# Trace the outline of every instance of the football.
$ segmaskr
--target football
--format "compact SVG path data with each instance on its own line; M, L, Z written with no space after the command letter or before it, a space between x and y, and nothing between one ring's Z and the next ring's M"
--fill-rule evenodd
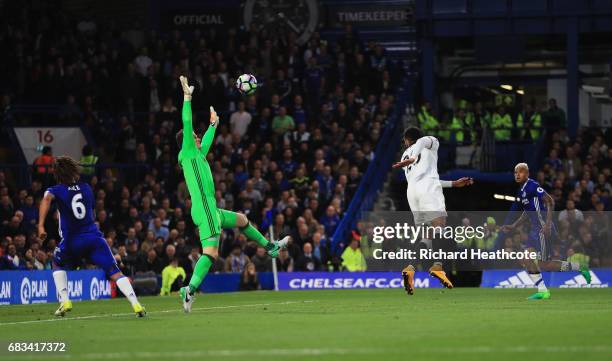
M257 87L257 80L254 75L248 74L241 74L236 81L236 87L242 94L247 95L251 95L256 91Z

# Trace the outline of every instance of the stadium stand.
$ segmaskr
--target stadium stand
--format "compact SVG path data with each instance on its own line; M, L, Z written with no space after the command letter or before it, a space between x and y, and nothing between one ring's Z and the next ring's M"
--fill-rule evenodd
M159 274L176 255L188 275L199 255L199 245L189 213L190 204L177 162L174 135L180 125L181 94L177 82L178 74L189 74L196 84L194 124L202 132L210 103L220 110L222 122L215 141L213 166L219 206L243 212L266 233L271 224L275 236L291 234L294 240L288 255L279 259L280 269L312 270L342 267L329 249L329 241L374 155L374 150L394 105L395 80L402 75L376 46L362 46L351 33L331 44L315 35L303 48L281 35L237 31L211 38L199 31L162 33L126 30L106 22L75 18L55 8L42 15L23 5L2 14L21 14L17 17L4 16L0 42L8 54L0 60L0 72L3 76L3 124L33 125L42 111L47 122L84 126L92 140L93 154L87 149L81 162L85 165L83 177L92 183L97 199L96 209L98 222L123 271L129 275L151 272ZM11 178L9 172L0 172L1 216L0 269L48 269L57 240L57 219L48 221L49 239L41 243L36 236L37 203L52 180L44 163L33 169L32 185L26 188ZM243 272L249 259L264 265L255 245L232 231L223 233L222 258L215 267L216 272ZM236 74L252 71L264 85L256 96L240 98L233 85ZM304 259L304 243L314 243L313 258Z

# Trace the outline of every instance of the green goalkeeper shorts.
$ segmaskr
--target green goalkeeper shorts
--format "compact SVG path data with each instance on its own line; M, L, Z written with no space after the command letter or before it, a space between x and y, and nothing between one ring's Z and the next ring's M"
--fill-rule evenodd
M211 217L213 222L209 223L207 216L201 217L202 221L198 226L200 238L203 247L218 247L219 245L218 236L220 235L221 229L231 229L236 227L237 219L237 213L235 212L222 209L217 209L215 205L214 210L214 217ZM217 237L217 241L208 240L212 237ZM209 206L211 202L207 202Z

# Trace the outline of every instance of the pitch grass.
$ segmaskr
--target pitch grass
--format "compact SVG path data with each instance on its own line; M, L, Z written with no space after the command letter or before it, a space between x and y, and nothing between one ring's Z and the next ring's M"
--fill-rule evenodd
M177 297L149 297L141 299L150 314L144 319L135 319L126 300L120 299L76 303L73 311L64 320L52 321L55 304L12 306L0 306L0 341L62 341L68 343L68 352L61 354L9 354L4 350L0 351L0 360L46 359L95 360L244 360L479 360L612 360L612 289L553 289L551 300L529 302L525 298L534 290L486 289L456 289L452 290L416 289L416 296L408 297L400 290L360 290L264 292L198 295L192 315L183 314Z

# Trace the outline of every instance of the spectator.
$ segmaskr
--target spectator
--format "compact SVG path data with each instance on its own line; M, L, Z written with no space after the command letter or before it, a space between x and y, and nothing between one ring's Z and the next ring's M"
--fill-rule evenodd
M549 153L549 157L545 160L545 164L549 165L551 167L556 171L558 171L562 170L563 166L563 165L561 161L558 157L558 153L556 149L552 149Z
M35 159L33 163L34 169L34 173L33 178L39 181L44 185L51 185L51 176L50 176L53 172L52 163L53 165L53 154L51 146L45 146L42 150L42 154Z
M164 268L164 266L161 260L157 255L157 252L151 247L146 254L146 258L141 258L140 261L136 267L135 272L153 272L156 274L160 274Z
M286 248L280 251L278 256L275 260L277 267L278 272L293 272L294 270L294 263L293 259L289 254L289 250Z
M81 173L81 180L86 182L90 181L92 176L96 173L96 166L98 161L98 157L93 154L93 149L91 145L85 145L82 150L82 156L80 160L80 164L82 168Z
M511 116L506 111L506 106L499 106L498 111L493 114L491 127L493 128L494 137L496 141L505 141L510 140L511 136L511 131L513 127L513 122Z
M295 127L294 119L289 115L288 116L286 107L280 106L278 114L273 119L272 124L272 128L275 134L282 137L286 133L293 130Z
M252 121L252 116L245 109L245 102L241 100L238 104L238 110L231 115L230 118L231 133L235 135L240 139L244 137L247 132L248 128Z
M165 267L162 272L162 285L160 295L168 295L172 292L178 291L183 285L186 278L186 274L184 269L178 265L178 258L172 258L168 266Z
M225 272L238 273L242 273L246 269L246 265L249 261L248 257L242 252L242 247L239 243L235 243L232 248L230 255L226 258L224 270Z
M21 206L19 210L23 213L24 218L23 219L23 225L26 230L32 230L38 221L38 209L34 203L34 197L31 195L27 195L25 199L25 203Z
M328 265L331 260L331 255L327 243L322 244L322 236L320 232L315 232L312 237L313 245L313 254L315 258L319 260L320 263L324 266Z
M241 274L239 288L240 291L248 291L259 290L260 286L256 269L254 263L248 263L244 270Z
M304 243L302 249L303 251L301 255L297 260L296 267L298 271L309 272L318 271L322 268L319 259L315 258L313 254L313 249L311 243Z
M558 107L556 99L550 98L548 104L548 108L543 114L544 127L551 129L558 129L562 127L566 127L566 117L565 113L562 109Z
M366 262L364 257L361 251L358 239L353 238L350 244L344 251L341 256L342 260L342 266L350 272L365 271L367 270Z
M323 225L325 229L325 235L327 238L331 238L336 229L340 219L335 208L332 206L328 206L325 214L320 220L321 225Z
M25 268L25 261L21 259L17 253L16 245L12 244L8 244L5 255L3 257L3 265L4 269L21 269Z
M165 240L167 239L169 235L169 231L167 227L162 224L162 219L159 217L155 217L149 226L149 230L153 231L153 233L156 238L159 237L163 238Z
M571 224L576 225L582 223L584 219L583 213L579 210L575 208L575 204L573 200L567 200L566 204L566 208L559 213L558 218L559 222L567 222Z
M255 255L251 259L251 264L254 265L257 272L272 272L272 261L270 257L262 246L258 246Z

